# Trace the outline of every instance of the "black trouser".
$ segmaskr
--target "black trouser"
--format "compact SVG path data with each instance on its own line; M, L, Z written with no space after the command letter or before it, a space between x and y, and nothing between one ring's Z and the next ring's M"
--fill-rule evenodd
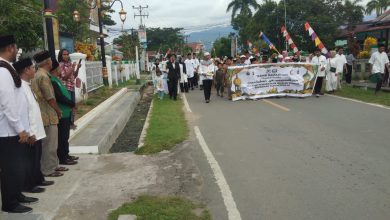
M188 78L188 88L189 88L193 89L195 85L194 82L194 78L196 77L190 77L192 78Z
M317 77L317 78L314 90L315 94L320 94L321 92L321 90L323 82L324 77Z
M21 144L18 142L19 138L17 135L13 137L0 137L0 166L1 172L0 176L1 184L2 209L5 211L13 209L19 205L19 203L17 199L21 194L22 189L24 184L25 168L25 157L24 159L25 151L25 144Z
M183 93L184 92L188 93L189 89L188 90L189 87L187 82L183 83L180 83L180 91Z
M71 96L71 100L75 103L76 103L75 91L68 90L68 92L69 92ZM71 119L71 124L75 124L74 123L75 116L72 110L70 121Z
M41 171L40 160L41 162L42 150L42 144L41 140L37 140L32 146L28 145L26 145L26 165L27 163L24 189L26 190L30 190L38 185L44 181L44 177Z
M70 127L71 123L70 118L62 118L59 120L58 129L58 143L57 154L60 162L65 162L69 157L69 143Z
M193 80L194 84L194 86L198 87L199 74L195 72L194 75L193 79L194 78Z
M381 90L383 80L384 76L384 74L380 73L378 73L378 76L376 88L375 92L377 92Z
M172 78L170 80L169 78L168 88L169 86L168 90L169 88L169 94L170 98L176 99L177 97L177 91L178 83L178 79Z
M347 63L346 81L346 83L351 84L352 78L352 65L348 65Z
M224 87L223 82L218 82L217 81L216 86L217 93L222 95L224 91Z
M211 92L212 84L212 80L206 79L207 80L203 80L203 85L205 100L210 100Z

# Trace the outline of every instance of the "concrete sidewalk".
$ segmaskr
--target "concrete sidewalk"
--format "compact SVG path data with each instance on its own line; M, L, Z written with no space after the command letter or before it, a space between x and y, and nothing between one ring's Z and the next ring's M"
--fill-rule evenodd
M109 106L106 107L101 114L97 116L85 126L86 127L70 140L70 151L75 154L86 153L107 153L115 141L122 131L138 103L141 97L140 92L126 92L117 100Z

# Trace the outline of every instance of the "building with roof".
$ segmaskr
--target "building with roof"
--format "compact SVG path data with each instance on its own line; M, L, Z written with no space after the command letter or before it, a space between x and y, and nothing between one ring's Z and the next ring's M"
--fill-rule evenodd
M385 44L386 48L390 48L389 40L390 34L390 10L387 10L386 12L374 19L369 21L363 22L359 24L354 25L343 28L337 38L336 46L343 46L347 44L347 39L352 36L356 37L356 39L363 48L364 40L368 37L374 37L381 43Z

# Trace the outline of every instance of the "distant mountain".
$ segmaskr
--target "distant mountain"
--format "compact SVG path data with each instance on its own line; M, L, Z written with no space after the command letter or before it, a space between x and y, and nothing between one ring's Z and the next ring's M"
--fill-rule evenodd
M205 48L208 52L212 47L212 45L215 40L221 37L227 37L231 32L235 32L235 31L230 25L228 26L223 26L215 27L208 29L196 31L190 33L186 33L186 35L189 35L188 40L188 42L202 42L205 46Z

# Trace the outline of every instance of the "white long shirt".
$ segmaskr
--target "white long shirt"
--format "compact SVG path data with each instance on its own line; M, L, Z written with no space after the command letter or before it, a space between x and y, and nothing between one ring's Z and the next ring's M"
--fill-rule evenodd
M372 66L373 64L372 71L373 74L378 73L385 73L385 65L390 63L387 55L385 52L380 53L377 51L372 54L370 59L369 62Z
M30 135L31 136L35 135L36 140L40 140L46 137L46 136L42 119L40 108L35 96L32 91L30 85L30 83L23 80L22 81L22 87L21 87L27 100L28 104L28 115L31 132Z
M321 54L318 58L318 56L314 56L311 61L311 63L316 64L319 66L318 71L318 72L317 76L319 77L323 77L325 76L327 61L326 57L322 55ZM321 70L324 66L324 70L321 71Z
M197 68L198 69L200 65L200 61L196 58L192 59L192 60L194 64L195 69L196 71L194 72L197 72Z
M214 75L216 70L215 67L214 63L211 61L204 61L202 60L201 64L200 62L200 66L199 70L200 74L202 74L204 80L213 80L213 75ZM208 63L210 64L205 64Z
M14 81L9 71L5 68L0 68L0 137L9 137L16 136L23 131L30 133L30 128L29 124L28 115L27 101L23 93L22 89L15 86ZM8 63L12 66L12 64L6 60L0 57L0 60L4 61Z
M346 58L344 54L338 55L340 54L336 54L335 59L336 57L336 73L343 73L344 65L348 63L347 62Z
M195 67L194 61L190 59L186 59L184 62L186 66L186 71L188 78L190 78L194 77L194 73L196 68Z

